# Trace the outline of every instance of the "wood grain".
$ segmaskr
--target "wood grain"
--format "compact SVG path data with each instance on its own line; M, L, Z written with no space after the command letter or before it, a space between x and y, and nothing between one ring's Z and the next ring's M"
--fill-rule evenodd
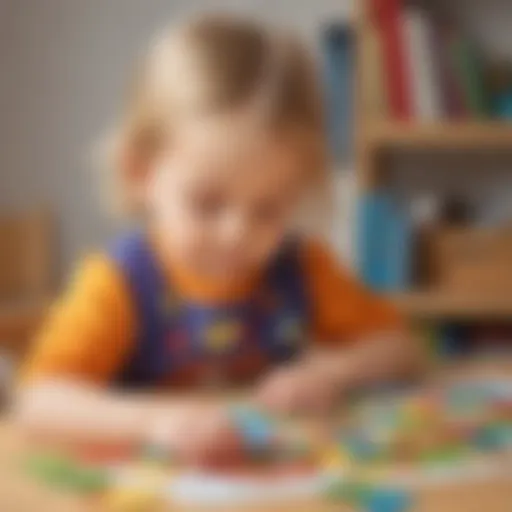
M26 448L13 425L5 417L0 423L0 512L102 512L99 501L81 499L76 496L63 494L54 490L40 487L26 478L19 470L18 465L23 453ZM481 481L474 481L463 483L444 483L415 493L413 508L409 512L512 512L512 465L508 464L508 473L503 472L499 477ZM511 360L488 361L471 361L449 368L442 368L431 377L437 381L450 380L470 377L496 377L500 375L511 377ZM349 508L336 504L330 504L318 500L312 502L290 503L277 507L250 507L252 512L351 512ZM168 507L154 512L194 512L198 509L180 509L176 507ZM227 512L227 507L215 510L207 508L208 512ZM232 400L234 396L240 398L238 394L215 398ZM196 398L210 400L212 396ZM230 510L241 510L237 506Z
M0 215L0 346L19 353L23 349L22 345L31 335L43 316L53 290L53 265L55 258L55 241L53 235L53 221L51 216L44 208L17 214Z
M397 150L412 149L494 150L501 149L510 151L512 147L512 126L508 123L495 121L481 122L440 122L423 124L391 121L368 123L368 137L371 151L383 149L393 149Z

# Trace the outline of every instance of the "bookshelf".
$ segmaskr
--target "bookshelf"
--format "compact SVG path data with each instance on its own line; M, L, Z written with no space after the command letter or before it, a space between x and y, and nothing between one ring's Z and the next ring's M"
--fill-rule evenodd
M401 311L410 317L417 319L445 319L452 320L468 318L472 320L485 319L506 319L512 317L512 302L508 296L491 297L472 294L456 295L445 294L433 291L419 291L391 296L392 300Z
M355 119L356 158L361 194L368 193L379 188L385 180L391 161L388 157L389 152L414 151L465 151L512 152L512 123L483 119L425 122L388 120L387 116L377 115L373 109L376 103L369 103L365 95L374 88L372 82L376 76L370 71L369 60L375 65L375 55L370 56L369 47L375 36L375 23L370 14L370 0L360 0L357 4L353 24L356 37L356 96ZM417 290L390 296L398 308L410 317L421 319L445 319L466 318L475 319L512 318L512 295L492 297L469 293L456 296L433 290Z
M464 150L468 149L483 150L490 150L503 149L512 151L512 124L503 122L491 122L484 122L441 123L418 125L408 123L390 122L373 123L368 126L367 141L367 150L372 151L383 149L445 149Z

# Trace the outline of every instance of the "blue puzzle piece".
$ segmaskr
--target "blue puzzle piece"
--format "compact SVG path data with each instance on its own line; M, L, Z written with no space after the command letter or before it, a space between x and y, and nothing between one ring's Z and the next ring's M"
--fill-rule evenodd
M463 409L470 410L475 409L482 406L486 401L488 397L488 394L485 389L480 386L473 385L468 385L466 386L454 386L446 392L446 397L448 406L456 411L465 410Z
M366 512L406 512L411 506L412 502L410 494L405 491L396 489L374 489L369 498L366 504L365 509Z
M476 436L475 441L476 446L483 450L490 450L488 451L499 450L507 447L512 444L512 429L504 425L498 425L494 426L488 426L481 429Z
M353 459L365 461L372 460L378 457L380 453L378 445L366 437L359 435L350 435L340 440L340 444L349 454Z
M274 425L271 420L258 411L248 407L235 407L231 413L234 420L241 432L248 447L252 449L263 449L269 446L274 434Z

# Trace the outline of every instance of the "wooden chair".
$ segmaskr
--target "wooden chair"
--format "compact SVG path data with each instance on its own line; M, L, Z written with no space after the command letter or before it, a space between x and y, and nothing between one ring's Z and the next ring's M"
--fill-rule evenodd
M52 290L52 269L54 257L54 241L51 217L46 211L35 211L21 214L0 216L0 348L18 354L23 350L28 340L41 320L47 308Z

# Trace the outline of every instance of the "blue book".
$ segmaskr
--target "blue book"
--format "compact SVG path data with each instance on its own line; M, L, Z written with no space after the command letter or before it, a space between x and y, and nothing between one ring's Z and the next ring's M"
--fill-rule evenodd
M325 94L326 102L325 108L326 112L328 134L331 153L336 162L351 162L353 158L353 135L354 117L353 113L355 72L355 38L353 30L349 25L343 22L330 24L324 31L322 37L322 48L324 55Z
M358 208L357 253L360 273L362 278L366 285L377 291L385 291L387 278L385 259L387 258L386 243L386 223L387 211L389 207L387 195L378 192L374 192L362 196L359 201Z
M387 213L386 224L386 255L385 259L386 291L393 292L405 291L409 287L412 277L412 239L413 237L411 220L404 209L396 201L390 203Z
M381 292L402 291L409 287L411 276L412 229L410 220L405 212L387 191L376 191L365 195L360 198L358 206L357 252L360 274L365 284L374 290Z

